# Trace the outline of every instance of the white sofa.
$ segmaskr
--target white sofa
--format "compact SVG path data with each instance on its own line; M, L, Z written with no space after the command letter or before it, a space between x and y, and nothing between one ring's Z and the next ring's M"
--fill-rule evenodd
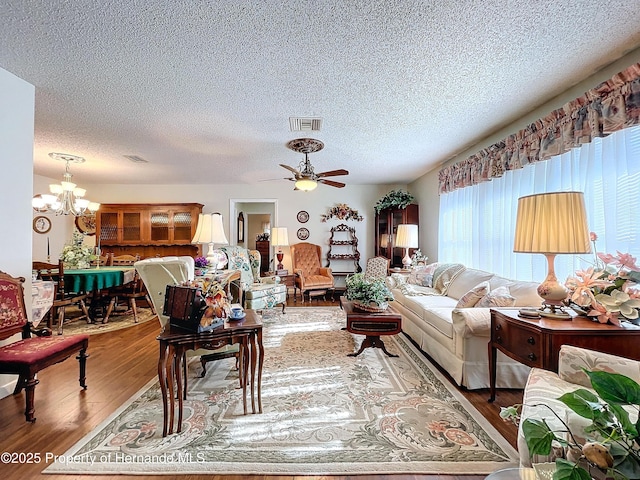
M424 268L425 272L432 271L432 277L425 283L427 275L422 276L414 270L411 275L393 274L386 280L395 298L392 304L403 316L402 329L415 343L447 372L457 384L470 389L489 388L488 345L490 337L490 307L457 308L458 301L471 290L487 281L487 292L504 292L504 286L514 299L512 307L540 307L542 300L537 293L537 283L510 280L484 271L467 268L459 264L433 264ZM523 388L530 369L499 352L496 386L500 388Z
M557 436L563 436L560 432L564 427L554 412L567 424L574 435L582 443L586 436L583 429L591 422L572 412L565 404L557 399L563 395L585 387L593 393L589 379L582 369L593 371L605 371L622 374L640 383L640 362L617 356L568 345L562 345L559 354L558 373L536 368L531 369L524 391L522 408L517 441L521 466L531 466L532 462L541 463L555 460L554 454L547 456L536 455L531 459L522 429L523 421L528 418L542 420L544 419ZM638 414L630 406L627 410L631 417L631 421L635 422ZM563 456L563 451L556 451L557 456Z

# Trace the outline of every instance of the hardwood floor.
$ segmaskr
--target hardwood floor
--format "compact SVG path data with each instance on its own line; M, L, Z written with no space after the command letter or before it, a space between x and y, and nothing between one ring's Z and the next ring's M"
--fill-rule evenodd
M90 336L87 366L87 390L83 392L78 383L78 363L72 358L38 373L40 382L36 388L35 403L37 421L33 424L25 422L24 413L25 402L24 394L12 395L0 400L0 452L31 453L40 455L40 461L31 463L1 463L2 480L45 478L50 480L63 479L113 478L106 475L42 475L41 471L49 464L51 455L61 455L98 425L157 374L158 345L155 339L159 331L159 325L155 320L126 329ZM499 416L500 407L522 402L522 390L499 390L495 403L488 403L488 390L468 391L460 389L463 394L502 434L515 447L516 426L502 422ZM215 479L233 480L237 479L308 480L327 478L344 480L352 478L347 476L262 476L182 475L174 478L194 480ZM395 480L425 479L436 480L480 480L485 476L409 475L357 475L358 480L378 479ZM311 306L338 305L337 301L313 299L312 303L290 302L290 306ZM159 476L113 476L120 479L157 479Z

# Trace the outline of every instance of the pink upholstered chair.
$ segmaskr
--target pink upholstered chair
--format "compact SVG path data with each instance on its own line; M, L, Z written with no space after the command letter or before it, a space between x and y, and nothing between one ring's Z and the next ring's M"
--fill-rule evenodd
M303 301L305 292L326 292L326 290L334 288L334 279L331 268L321 266L320 260L321 256L321 248L319 245L303 242L290 246L290 251L292 263L292 267L296 276L296 285L301 290Z
M0 374L19 374L18 381L14 391L14 395L25 389L26 401L25 417L27 421L32 422L36 420L34 413L34 395L35 387L39 382L35 375L42 369L65 360L72 355L78 354L80 371L79 380L81 387L86 390L86 361L89 335L51 336L51 330L47 329L32 331L39 336L32 337L31 323L27 319L25 307L23 286L24 278L20 277L14 278L4 272L0 272L0 340L6 339L17 333L22 333L22 339L18 341L0 347Z

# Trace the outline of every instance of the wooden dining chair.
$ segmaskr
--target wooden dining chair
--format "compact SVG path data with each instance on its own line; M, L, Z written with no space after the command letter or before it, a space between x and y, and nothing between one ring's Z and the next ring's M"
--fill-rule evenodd
M48 323L48 327L53 329L56 316L58 320L57 331L58 335L62 335L65 316L66 308L73 305L77 305L82 311L84 315L74 319L86 319L89 323L91 320L85 301L90 295L86 292L69 292L65 290L64 273L64 265L61 260L56 264L37 261L32 262L32 272L36 274L38 279L51 281L54 282L54 301L49 314Z
M111 314L118 311L116 310L121 299L127 302L129 309L121 313L126 313L131 312L134 317L134 322L138 323L138 307L137 300L144 299L155 315L156 313L155 309L144 283L140 277L139 273L136 271L134 275L134 279L129 283L109 289L107 295L111 297L102 323L107 323ZM139 255L122 255L118 256L111 256L111 266L133 266L135 262L140 260Z
M19 376L14 392L17 396L24 388L26 400L25 416L27 421L32 422L36 421L34 401L35 388L39 381L36 377L40 370L65 360L71 356L77 354L80 370L79 380L81 388L86 389L86 362L89 337L84 334L65 336L51 336L51 330L47 329L34 330L27 318L24 300L23 277L15 278L1 271L0 274L0 340L5 340L18 333L22 333L22 339L11 343L0 346L0 373Z
M94 266L106 266L111 264L111 258L113 254L109 253L104 254L106 255L101 255L96 257L95 259L91 261L91 265Z

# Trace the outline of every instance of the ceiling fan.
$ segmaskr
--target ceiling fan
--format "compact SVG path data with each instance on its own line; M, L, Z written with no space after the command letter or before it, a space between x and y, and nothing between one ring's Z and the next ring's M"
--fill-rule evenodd
M279 165L288 170L294 174L294 177L285 179L295 182L295 190L311 191L316 188L318 183L326 184L334 187L341 188L345 186L345 183L335 181L326 179L325 177L348 175L348 171L344 169L340 169L317 173L314 172L314 168L308 158L308 154L319 151L325 146L321 141L309 138L300 138L289 141L286 145L288 148L297 152L304 153L305 159L300 162L298 169L282 164Z

